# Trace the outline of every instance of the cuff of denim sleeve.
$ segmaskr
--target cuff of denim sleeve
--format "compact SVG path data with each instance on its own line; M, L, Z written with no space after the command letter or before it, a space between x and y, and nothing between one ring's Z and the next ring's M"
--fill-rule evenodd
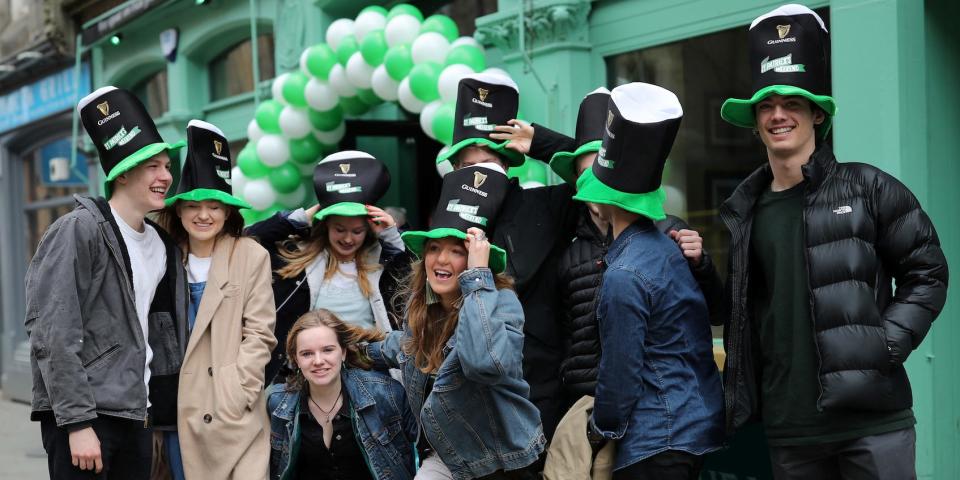
M592 431L606 439L613 440L619 440L625 434L626 428L624 428L619 432L609 431L603 430L598 427L595 422L595 418L592 414L588 424L588 431Z
M459 281L462 295L467 295L481 289L495 290L494 278L491 269L483 267L467 270L460 274Z

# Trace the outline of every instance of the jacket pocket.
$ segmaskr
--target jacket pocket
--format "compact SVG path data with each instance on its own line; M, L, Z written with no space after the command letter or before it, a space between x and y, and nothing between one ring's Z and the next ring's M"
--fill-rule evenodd
M98 354L83 364L84 369L89 370L95 370L105 364L119 353L121 347L119 343L115 343Z
M249 408L246 401L246 397L241 384L236 364L231 364L219 368L214 373L214 378L218 395L218 409L224 411L230 418L239 419L246 413Z

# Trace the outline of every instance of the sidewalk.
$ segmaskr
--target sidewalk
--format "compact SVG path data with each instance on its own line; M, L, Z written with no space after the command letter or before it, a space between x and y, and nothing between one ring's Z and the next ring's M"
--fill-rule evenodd
M0 465L4 465L0 472L0 480L24 479L29 480L47 478L46 455L41 444L39 424L29 421L30 406L26 404L5 399L0 391Z

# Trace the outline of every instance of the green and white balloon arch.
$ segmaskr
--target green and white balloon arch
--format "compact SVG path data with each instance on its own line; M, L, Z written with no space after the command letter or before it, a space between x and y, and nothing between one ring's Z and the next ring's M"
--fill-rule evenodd
M299 70L279 75L272 83L272 98L261 102L247 128L249 142L237 155L232 181L234 192L254 208L243 213L248 222L258 221L280 210L309 205L314 201L312 178L313 168L322 156L335 151L345 132L345 119L361 115L382 102L397 102L405 111L419 115L420 126L426 134L447 146L451 145L457 88L460 79L477 71L510 76L500 68L488 68L483 47L471 37L460 35L454 20L444 15L433 15L425 19L419 9L409 4L399 4L388 10L379 6L366 7L353 19L338 19L329 26L325 35L326 42L309 47L301 54ZM547 167L540 162L525 162L523 167L511 169L510 175L518 177L524 186L538 186L547 183Z

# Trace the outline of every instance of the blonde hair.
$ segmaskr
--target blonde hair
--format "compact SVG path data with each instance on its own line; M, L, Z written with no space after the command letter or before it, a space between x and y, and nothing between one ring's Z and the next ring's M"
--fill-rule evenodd
M315 223L311 229L310 237L305 241L286 240L278 249L279 255L288 263L275 271L283 279L297 278L315 258L322 252L328 249L330 243L328 229L325 221L320 221ZM367 299L372 295L373 287L369 280L369 274L376 271L380 268L379 264L368 265L364 257L373 249L377 241L376 236L368 227L363 243L355 256L355 260L357 268L357 280L362 293ZM324 281L332 278L339 268L339 264L332 252L328 252L324 274Z
M288 333L285 348L290 364L296 366L297 338L300 333L310 328L327 327L334 331L339 345L346 353L346 363L353 367L367 370L371 368L373 362L365 353L360 344L384 340L385 335L378 330L370 330L346 323L329 310L323 309L318 309L306 313L297 319ZM299 370L295 368L293 373L288 376L287 381L288 387L298 388L303 386L304 378L299 374Z

